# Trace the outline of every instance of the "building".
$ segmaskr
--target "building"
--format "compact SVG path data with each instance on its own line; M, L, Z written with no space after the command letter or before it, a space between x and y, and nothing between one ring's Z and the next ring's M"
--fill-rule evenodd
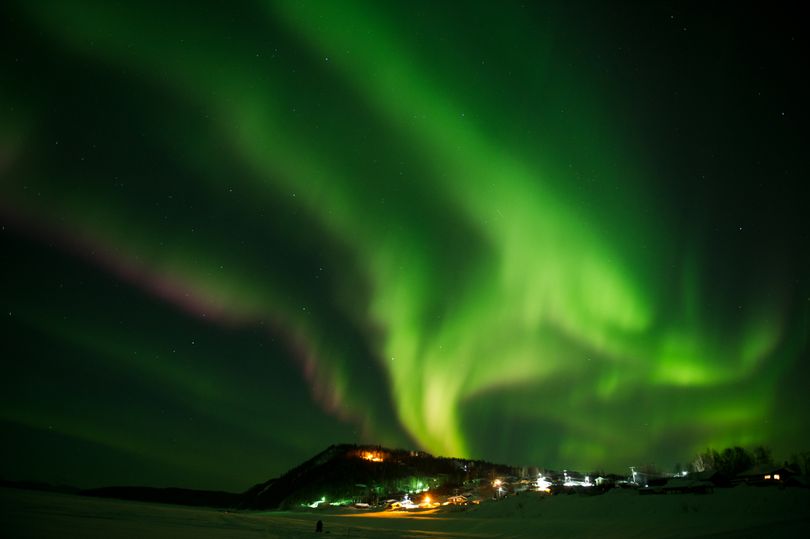
M767 465L757 465L737 475L735 482L753 485L783 485L797 475L795 471L783 466Z

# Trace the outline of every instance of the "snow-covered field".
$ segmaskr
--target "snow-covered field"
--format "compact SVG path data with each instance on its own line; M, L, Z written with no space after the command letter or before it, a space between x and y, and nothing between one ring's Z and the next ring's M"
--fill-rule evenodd
M154 539L166 537L185 539L244 538L356 537L361 538L496 538L529 537L533 538L594 537L604 538L655 537L677 538L692 537L733 538L740 537L806 537L810 531L810 490L738 487L704 495L667 495L641 496L631 491L616 490L600 496L565 495L545 498L526 493L500 501L483 504L465 511L412 513L337 513L257 512L233 513L217 510L89 498L67 495L0 488L0 536L7 538L123 538ZM324 534L315 534L315 523L320 518L324 523Z

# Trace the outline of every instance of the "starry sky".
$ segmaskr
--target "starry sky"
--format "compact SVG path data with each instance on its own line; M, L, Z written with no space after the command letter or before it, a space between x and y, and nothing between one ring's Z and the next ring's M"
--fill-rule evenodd
M283 472L334 442L372 443L521 465L613 470L651 462L668 471L707 446L767 444L778 458L810 447L807 195L805 37L793 8L738 3L442 2L269 1L241 2L4 2L0 12L0 240L2 247L2 369L0 380L0 477L89 486L127 484L240 490Z

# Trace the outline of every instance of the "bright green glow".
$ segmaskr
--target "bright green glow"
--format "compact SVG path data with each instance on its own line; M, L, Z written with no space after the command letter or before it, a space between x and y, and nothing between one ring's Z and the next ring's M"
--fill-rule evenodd
M415 331L434 290L397 279L402 270L396 264L401 246L392 246L390 258L372 254L377 286L374 314L390 331L384 354L398 359L388 363L402 420L426 447L448 454L465 454L469 451L456 413L463 398L492 387L520 383L543 384L575 371L573 357L589 354L619 365L618 372L598 382L606 394L626 370L641 370L655 384L691 387L746 378L747 357L765 357L778 341L773 324L759 326L756 351L735 361L735 353L714 348L708 328L667 329L690 312L676 313L653 330L654 321L663 317L644 286L646 277L633 270L623 235L604 233L590 216L572 211L564 196L558 195L567 180L561 170L537 168L463 119L463 103L453 102L451 89L421 75L405 45L397 42L400 30L365 7L297 3L278 5L296 30L309 38L320 54L346 50L353 54L335 62L335 66L379 112L390 120L434 168L438 181L493 249L493 260L454 303L450 316L421 333ZM592 461L605 452L599 447L579 452L571 449L572 441L561 450L570 457L579 454ZM613 215L628 230L643 226L634 215ZM555 334L577 341L582 350L569 350ZM417 277L424 269L409 265L408 272ZM363 77L385 66L383 76ZM588 117L572 120L587 125Z
M407 53L394 41L397 31L364 10L355 12L343 5L331 12L327 6L308 4L289 4L289 18L325 55L330 50L353 50L351 60L336 61L337 69L345 68L348 81L362 81L359 90L384 115L391 120L435 168L441 186L477 226L479 234L495 249L493 264L469 288L469 292L454 302L452 316L422 335L413 332L436 291L400 279L403 245L391 245L391 256L379 255L387 249L376 244L372 257L372 273L378 282L374 314L390 332L384 355L400 359L389 364L401 417L414 435L432 449L447 454L467 454L456 416L459 400L486 387L524 380L539 380L563 368L550 340L536 339L532 334L548 325L608 354L621 353L624 338L647 330L652 315L622 264L610 252L609 239L594 233L584 217L571 212L550 190L545 174L532 169L481 132L466 126L460 108L411 68ZM408 272L415 277L428 272L417 264L422 255L416 246L408 250ZM330 26L305 24L325 16L334 21ZM371 73L385 65L385 75L368 79L360 74ZM507 335L508 349L493 341L493 335ZM358 27L376 29L373 35L358 31Z
M522 74L531 74L523 105L491 100L490 92L511 87L486 71L478 87L464 73L483 63L450 39L446 54L430 58L394 9L375 3L321 2L273 2L257 7L268 26L297 45L271 57L257 34L199 17L164 14L136 6L98 6L79 12L59 2L28 7L34 21L81 58L107 66L125 66L169 96L207 112L200 131L187 128L185 113L169 110L152 135L180 167L190 171L208 200L252 213L262 207L218 199L221 188L232 184L257 201L279 199L319 225L313 236L292 226L289 235L310 249L335 241L352 253L354 267L336 267L332 287L341 321L358 331L386 376L399 423L421 447L442 455L486 456L493 446L473 424L478 416L486 423L530 424L522 456L553 454L573 466L612 462L620 448L631 458L653 451L673 432L697 447L716 441L761 441L770 433L761 423L772 411L771 393L786 362L783 294L777 279L766 284L774 293L756 296L741 286L734 300L748 307L730 316L728 302L704 302L718 278L707 270L709 255L694 238L655 218L664 212L652 175L621 142L627 134L592 81L567 64L564 51L552 48L553 19L533 30L542 37L496 30L531 52L517 62ZM170 229L102 189L64 195L58 182L80 183L80 177L38 178L50 189L44 202L28 195L20 185L3 182L3 190L21 210L54 228L63 219L70 233L112 250L138 280L178 283L227 323L244 326L269 319L286 329L300 349L315 396L333 412L361 424L370 436L388 431L351 378L360 353L345 344L328 315L310 314L329 299L290 290L282 279L299 271L275 259L269 265L248 249L242 258L231 254L232 239L177 232L177 242L155 242ZM234 395L166 366L157 373L136 362L130 369L174 381L182 394L228 400ZM512 5L497 16L526 30ZM355 302L357 280L370 288L368 302ZM104 341L86 345L116 356ZM36 121L22 117L27 133ZM256 231L244 224L235 233ZM733 388L747 389L742 399Z

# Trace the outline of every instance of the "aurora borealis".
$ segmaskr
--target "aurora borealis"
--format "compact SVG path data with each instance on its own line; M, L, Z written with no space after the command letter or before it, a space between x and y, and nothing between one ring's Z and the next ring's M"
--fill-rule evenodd
M667 470L707 446L769 444L777 454L810 448L807 331L808 325L806 149L799 124L807 93L797 12L720 5L687 9L660 2L621 6L590 3L314 2L199 3L39 1L1 7L0 217L3 225L3 371L2 383L3 477L91 485L124 483L238 489L278 474L334 442L365 442L517 464L615 470L650 461Z

